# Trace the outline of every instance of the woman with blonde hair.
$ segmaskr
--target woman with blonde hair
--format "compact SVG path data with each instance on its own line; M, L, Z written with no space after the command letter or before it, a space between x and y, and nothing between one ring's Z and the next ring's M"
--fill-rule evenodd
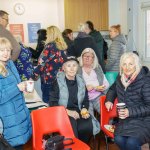
M88 91L89 101L89 111L93 116L94 114L94 110L96 110L100 115L100 108L99 99L101 95L106 94L106 90L108 89L109 85L109 84L103 72L101 67L98 63L98 60L96 55L93 49L91 48L85 48L81 54L81 56L79 60L80 64L80 69L79 67L78 73L81 74L84 80Z
M21 82L19 75L15 66L12 60L10 60L11 52L12 52L12 48L11 44L9 40L1 37L0 40L0 118L2 119L4 130L3 134L5 139L17 150L21 150L23 149L23 145L28 141L31 136L32 133L31 128L31 124L29 111L26 106L25 104L25 100L23 94L23 93L26 89L26 85L25 82Z
M49 99L49 93L51 90L51 86L58 71L62 69L61 68L63 63L63 57L65 57L65 52L67 48L67 46L58 27L54 26L51 26L47 28L47 36L46 45L38 60L38 64L34 71L32 78L33 80L37 80L40 75L41 81L42 98L44 102L48 103Z
M112 43L109 48L108 51L107 56L108 56L105 68L107 70L105 71L119 72L119 61L121 56L126 50L126 40L124 35L122 34L121 33L121 26L119 25L114 25L112 26L111 26L109 31L110 37L112 41Z

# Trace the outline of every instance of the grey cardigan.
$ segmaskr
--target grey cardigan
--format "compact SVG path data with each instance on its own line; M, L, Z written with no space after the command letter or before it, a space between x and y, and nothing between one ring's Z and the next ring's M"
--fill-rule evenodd
M59 95L59 105L63 105L63 106L67 107L68 100L69 96L68 90L65 78L65 73L63 72L59 72L57 75L57 80L59 88L60 90L61 88ZM85 94L85 86L84 81L80 75L78 73L76 76L78 87L78 101L79 109L81 109L81 105L83 101ZM93 129L93 135L95 135L99 133L100 129L100 125L96 118L95 117L91 115L92 119Z

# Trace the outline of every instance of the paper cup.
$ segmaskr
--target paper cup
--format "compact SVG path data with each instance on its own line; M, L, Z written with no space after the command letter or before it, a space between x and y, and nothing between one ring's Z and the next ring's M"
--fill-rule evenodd
M124 103L117 103L116 105L118 113L121 109L125 109L126 108L126 104ZM119 118L124 119L124 117L119 116Z
M34 81L30 80L26 81L26 88L27 92L31 92L29 93L33 92L34 88Z

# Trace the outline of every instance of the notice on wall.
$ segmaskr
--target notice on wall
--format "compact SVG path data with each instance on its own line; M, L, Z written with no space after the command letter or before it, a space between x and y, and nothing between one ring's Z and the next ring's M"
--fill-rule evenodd
M16 39L18 42L24 42L24 33L23 24L9 24L9 27L10 31Z
M29 39L29 43L37 43L37 32L40 28L41 30L41 24L39 23L28 23L28 34L29 38L27 39Z

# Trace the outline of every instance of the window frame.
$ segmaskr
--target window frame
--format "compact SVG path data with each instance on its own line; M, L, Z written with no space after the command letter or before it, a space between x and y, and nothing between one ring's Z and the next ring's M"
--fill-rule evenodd
M150 3L144 2L145 3L141 3L141 14L140 18L142 19L139 20L139 24L141 24L139 28L139 32L142 32L140 33L139 33L140 47L142 53L141 54L143 63L144 62L150 62L150 57L147 57L147 53L148 49L147 48L147 11L150 11ZM150 33L149 34L150 36Z

